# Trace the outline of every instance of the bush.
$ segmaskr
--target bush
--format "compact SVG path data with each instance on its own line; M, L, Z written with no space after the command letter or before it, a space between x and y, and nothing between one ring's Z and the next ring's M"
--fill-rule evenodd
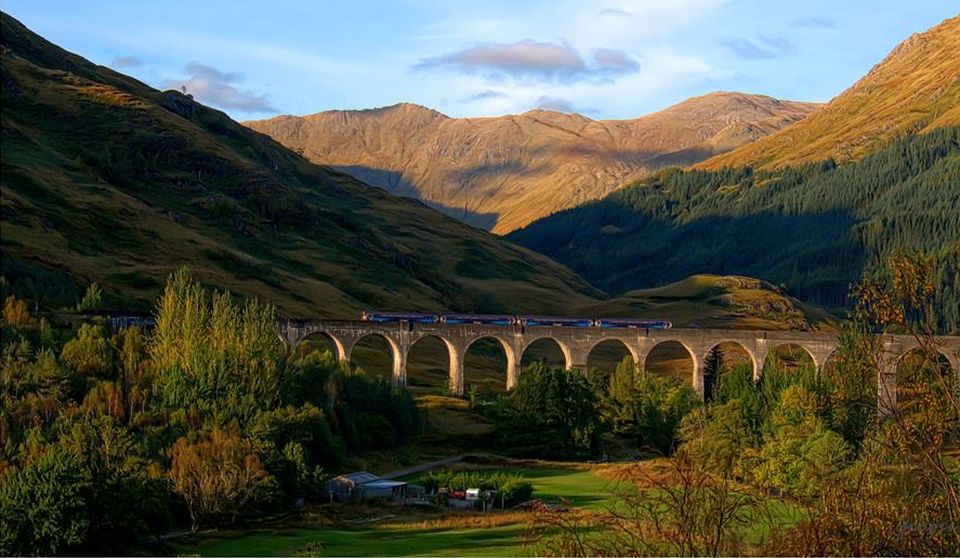
M530 499L533 493L533 485L521 475L504 472L462 471L448 470L430 472L420 481L429 493L442 488L453 490L465 490L471 488L478 488L484 491L496 490L496 501L504 506L513 506Z

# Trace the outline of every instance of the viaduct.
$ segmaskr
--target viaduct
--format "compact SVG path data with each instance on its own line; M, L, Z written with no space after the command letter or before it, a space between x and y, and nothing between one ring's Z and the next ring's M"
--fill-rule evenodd
M542 339L553 340L562 351L567 369L586 370L588 356L598 344L612 340L622 343L639 367L646 367L647 357L656 346L668 342L676 342L685 348L693 363L692 385L702 399L705 395L705 361L712 349L723 343L734 343L744 350L752 364L754 381L758 380L768 354L780 345L796 345L807 351L819 372L837 347L836 334L818 332L703 329L669 329L665 330L625 328L607 329L592 328L430 324L410 323L379 323L363 321L302 320L281 322L281 336L291 351L307 336L321 334L333 342L338 360L349 361L354 347L364 337L375 335L385 339L390 348L392 363L392 382L398 386L406 386L406 362L408 353L417 342L426 337L439 338L446 346L449 356L449 388L452 393L462 394L464 390L464 356L471 345L478 340L488 338L498 341L507 357L506 384L508 389L516 385L522 355L530 345ZM896 402L896 369L902 356L921 347L918 340L910 335L884 335L881 340L882 353L878 381L878 396L882 407L891 408ZM960 372L960 336L943 336L936 339L937 349L955 373Z

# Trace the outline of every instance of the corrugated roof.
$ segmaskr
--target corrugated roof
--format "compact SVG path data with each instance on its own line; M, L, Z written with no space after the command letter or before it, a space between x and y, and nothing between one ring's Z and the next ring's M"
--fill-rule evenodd
M379 477L366 471L357 472L345 475L341 475L336 478L348 480L358 485L362 485L371 482L379 480Z
M406 485L406 482L383 480L377 480L369 482L363 484L363 488L370 488L381 489L392 488Z

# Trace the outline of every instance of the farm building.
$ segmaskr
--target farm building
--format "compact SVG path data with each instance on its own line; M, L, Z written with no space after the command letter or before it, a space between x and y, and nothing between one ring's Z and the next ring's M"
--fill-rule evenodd
M408 483L383 479L371 473L362 471L336 477L325 484L331 501L349 502L358 500L377 499L384 499L398 501L404 500L407 495Z

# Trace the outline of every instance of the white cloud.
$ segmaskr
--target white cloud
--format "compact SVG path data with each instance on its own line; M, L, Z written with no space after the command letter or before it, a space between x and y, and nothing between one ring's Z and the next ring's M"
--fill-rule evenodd
M606 48L596 50L592 61L588 62L571 45L537 41L527 39L513 43L482 43L458 51L423 59L413 67L418 70L446 69L466 73L476 73L484 75L492 80L500 81L505 77L521 80L568 83L585 80L609 79L639 70L639 64L625 52Z
M184 90L203 102L224 109L232 109L249 113L275 113L279 112L268 99L266 95L259 95L248 90L238 88L234 85L242 80L242 75L235 73L223 72L213 67L195 62L190 62L185 66L185 70L188 75L187 79L166 79L163 88Z
M118 69L128 69L142 66L143 64L142 60L134 56L120 56L112 59L108 66Z
M536 108L567 113L575 113L577 110L572 102L568 100L560 98L548 96L542 96L536 100Z

